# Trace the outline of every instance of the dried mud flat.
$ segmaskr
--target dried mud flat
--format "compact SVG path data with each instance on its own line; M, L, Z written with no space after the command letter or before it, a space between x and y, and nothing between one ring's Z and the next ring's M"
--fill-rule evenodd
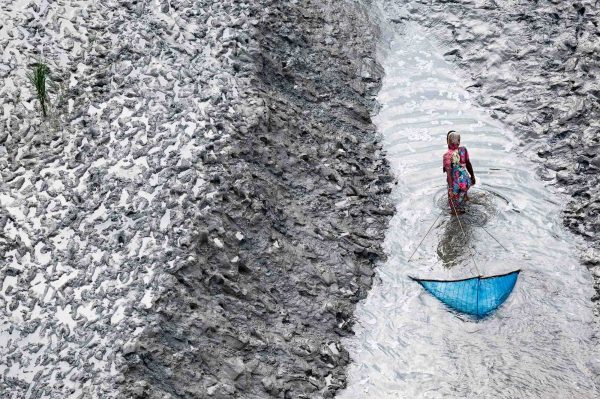
M383 256L380 245L392 208L385 200L392 180L370 117L382 72L373 59L378 34L362 4L353 2L107 1L15 1L0 5L1 83L0 160L1 165L0 212L2 263L0 270L0 393L9 398L88 398L93 397L196 398L331 397L345 382L344 370L349 358L339 339L351 332L354 304L366 295L372 281L374 263ZM55 86L50 94L51 116L44 121L26 74L37 59L48 63Z
M522 153L540 164L537 173L544 180L565 194L564 223L569 229L585 238L589 245L582 252L582 261L594 275L597 294L592 300L600 300L600 3L594 0L580 1L546 0L532 1L486 0L407 1L381 0L381 5L388 20L399 25L411 21L426 27L448 48L446 58L467 73L473 82L469 89L477 103L490 111L491 115L513 128L522 145ZM600 301L595 311L600 315Z

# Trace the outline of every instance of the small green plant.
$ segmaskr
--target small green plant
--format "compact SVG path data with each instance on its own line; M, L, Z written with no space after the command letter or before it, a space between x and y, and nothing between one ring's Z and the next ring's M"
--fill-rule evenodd
M46 89L46 83L50 70L48 66L41 62L37 62L39 63L34 64L34 68L33 72L29 73L28 76L31 82L34 86L36 90L38 100L39 100L42 110L43 116L46 117L48 113L47 108L48 97Z

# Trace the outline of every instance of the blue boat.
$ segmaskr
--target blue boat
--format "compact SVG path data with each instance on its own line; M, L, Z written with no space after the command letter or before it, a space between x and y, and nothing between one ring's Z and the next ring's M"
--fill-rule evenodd
M470 315L476 318L481 318L486 317L502 305L509 296L513 289L519 276L520 270L516 270L505 274L484 277L480 276L458 280L439 280L410 278L417 282L427 291L450 308L458 312Z

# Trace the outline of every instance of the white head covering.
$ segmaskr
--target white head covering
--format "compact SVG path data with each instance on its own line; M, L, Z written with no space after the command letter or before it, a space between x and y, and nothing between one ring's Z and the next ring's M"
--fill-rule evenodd
M460 144L460 134L456 132L450 132L448 136L448 144L453 144L457 145Z

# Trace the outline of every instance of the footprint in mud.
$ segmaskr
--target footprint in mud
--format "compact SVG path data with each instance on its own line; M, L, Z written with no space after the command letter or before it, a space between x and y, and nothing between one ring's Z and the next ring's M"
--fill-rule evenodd
M493 191L483 188L472 188L469 193L469 200L466 205L465 212L457 217L450 213L445 189L440 189L434 196L434 204L440 211L447 214L440 225L441 231L437 248L437 253L444 266L449 268L457 265L474 255L474 247L475 243L473 236L479 228L483 228L489 221L497 216L501 207L506 205L510 202L501 195Z

